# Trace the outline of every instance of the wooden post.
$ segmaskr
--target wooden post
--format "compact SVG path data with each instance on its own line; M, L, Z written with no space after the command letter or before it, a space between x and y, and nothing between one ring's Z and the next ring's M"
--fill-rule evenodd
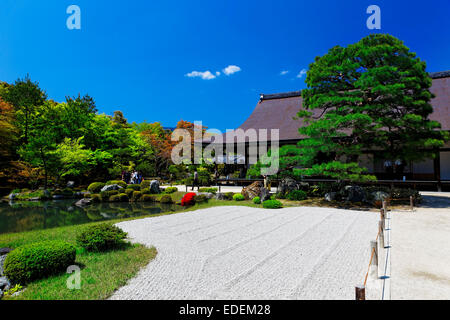
M385 248L384 239L384 227L385 229L384 223L383 221L379 221L379 237L378 237L380 245L381 248Z
M386 212L387 210L386 200L383 200L382 203L383 211Z
M365 300L365 287L364 285L360 285L355 287L355 292L356 300Z
M378 241L371 241L371 256L373 252L373 255L370 267L370 272L373 278L378 279Z
M410 203L411 211L414 211L414 203L413 196L410 196Z
M382 209L380 209L380 216L383 226L383 231L385 228L385 211L382 207Z

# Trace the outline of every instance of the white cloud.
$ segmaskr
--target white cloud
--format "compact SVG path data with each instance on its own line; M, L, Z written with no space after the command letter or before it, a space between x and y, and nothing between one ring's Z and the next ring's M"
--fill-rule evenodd
M186 76L191 78L198 77L202 78L204 80L208 80L215 79L218 75L219 77L220 73L216 72L216 75L212 74L208 69L207 71L201 72L197 71L193 71L185 75Z
M298 78L302 78L305 74L306 76L307 71L306 69L302 69L296 77Z
M280 72L281 77L282 76L287 74L290 72L288 70L284 70Z
M230 65L224 69L223 70L224 74L227 75L227 76L235 73L241 71L241 68L235 65Z

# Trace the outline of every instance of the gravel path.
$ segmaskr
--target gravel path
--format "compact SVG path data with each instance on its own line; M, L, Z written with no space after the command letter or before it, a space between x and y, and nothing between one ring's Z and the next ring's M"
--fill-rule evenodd
M239 206L212 208L177 214L123 222L117 225L127 232L133 241L158 248L158 256L126 285L115 292L111 299L354 299L354 287L363 281L369 259L369 241L377 234L377 214L372 212L306 207L286 208L278 210L269 210Z

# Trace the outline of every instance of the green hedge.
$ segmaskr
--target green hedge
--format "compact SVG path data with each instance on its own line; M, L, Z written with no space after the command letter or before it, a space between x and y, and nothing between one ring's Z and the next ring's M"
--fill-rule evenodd
M148 180L143 180L145 181L142 181L140 185L141 189L149 188L150 186L150 182L152 181Z
M133 191L131 199L133 201L137 201L142 197L142 193L139 191Z
M245 197L241 194L234 194L233 196L233 200L236 201L244 201L245 199Z
M76 253L76 248L68 242L59 241L47 241L34 243L22 246L17 248L8 254L4 264L4 273L9 280L14 283L26 284L32 281L60 273L65 271L67 267L75 263Z
M305 191L299 190L293 190L287 194L287 199L290 200L295 201L299 201L307 199L307 194Z
M88 187L88 191L90 191L92 193L99 193L101 190L105 185L105 183L99 182L93 182L95 183L91 183Z
M140 191L141 189L141 185L135 184L131 184L126 187L128 189L132 189L136 191Z
M143 194L140 198L139 200L143 202L154 202L156 201L155 197L149 194Z
M214 187L210 187L212 188L200 188L199 191L200 192L212 193L216 194L218 190L218 188Z
M263 207L267 209L275 209L282 208L282 203L280 201L276 200L267 200L263 202Z
M115 248L123 244L128 234L116 226L104 223L106 224L101 224L87 227L79 234L77 236L76 240L78 245L87 250L95 252L104 251Z
M254 198L253 199L253 203L256 204L261 204L261 200L260 197L256 197Z
M130 198L132 197L133 193L135 190L134 190L130 188L126 188L128 189L124 189L126 190L124 191L126 195Z
M164 189L163 193L170 194L178 191L178 188L176 187L168 187Z
M162 203L173 203L173 201L170 195L166 194L165 194L161 196L160 201Z
M117 190L109 190L111 191L106 191L100 192L100 194L103 200L104 199L108 199L114 195L118 195L119 193L119 191Z
M206 202L208 201L208 197L207 199L206 195L197 195L193 198L195 199L195 203L199 203Z

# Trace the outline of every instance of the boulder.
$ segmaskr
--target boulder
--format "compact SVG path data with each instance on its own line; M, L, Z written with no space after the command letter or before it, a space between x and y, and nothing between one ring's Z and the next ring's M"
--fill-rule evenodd
M43 197L47 199L51 199L52 195L51 197L51 194L49 190L44 190L43 193Z
M92 199L86 198L84 198L80 200L75 203L75 206L82 207L84 207L92 204Z
M383 191L374 191L376 192L372 192L371 195L374 201L378 201L381 202L389 197L389 194Z
M75 186L75 182L73 181L68 181L66 185L67 188L73 188Z
M249 187L244 187L241 192L241 193L245 198L247 200L251 200L261 194L261 190L264 189L264 186L262 182L258 181L257 181L248 186Z
M324 197L326 201L334 201L336 199L337 193L335 192L328 192L330 193L326 193Z
M75 198L81 199L86 197L86 195L90 194L92 194L88 191L84 192L75 192L74 195Z
M13 249L5 247L4 248L0 248L0 256L5 255L12 251Z
M122 187L116 184L111 184L113 185L105 185L101 190L101 192L107 191L118 190L123 189Z
M365 192L363 188L359 186L351 186L349 185L344 187L345 194L347 195L346 200L352 202L362 202L366 200L366 196Z
M4 263L6 259L7 255L4 255L0 256L0 276L3 276L4 268Z
M64 198L64 196L62 195L53 195L53 200L63 200Z
M309 183L304 182L300 181L296 181L295 179L291 178L285 178L283 179L282 179L278 188L278 191L283 194L286 194L292 191L297 190L302 190L307 191L309 188Z
M15 193L11 193L8 197L9 200L14 200L17 196L19 194Z
M211 199L215 196L214 195L213 193L203 192L199 192L201 193L197 193L197 195L201 195L206 197L204 198Z
M0 277L0 290L5 291L9 290L11 286L11 284L7 278L3 276L4 277Z
M161 193L159 181L157 180L152 180L150 183L150 184L149 188L151 193L153 194L157 194Z
M271 195L269 190L265 188L263 188L262 187L261 192L259 196L261 200L261 202L265 202L263 201L269 200Z
M215 199L220 200L226 200L225 194L223 193L216 193L215 198Z

